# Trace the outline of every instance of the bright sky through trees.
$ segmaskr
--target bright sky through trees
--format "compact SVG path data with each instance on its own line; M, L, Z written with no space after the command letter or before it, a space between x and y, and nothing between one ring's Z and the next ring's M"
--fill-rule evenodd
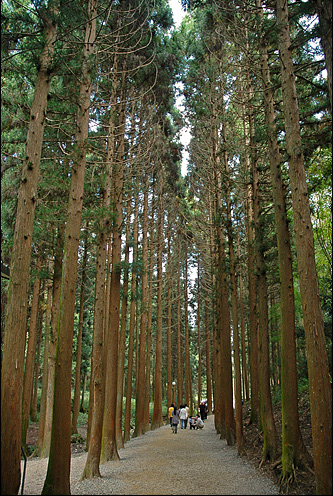
M189 143L191 136L190 132L188 128L184 127L181 132L180 136L180 140L184 147L182 154L182 161L181 172L182 176L185 176L187 171L187 164L189 155L186 148ZM178 27L186 14L181 5L180 0L169 0L170 6L173 12L173 17L176 29ZM184 98L181 96L176 96L176 107L183 111L182 99ZM181 92L181 85L177 85L177 89Z

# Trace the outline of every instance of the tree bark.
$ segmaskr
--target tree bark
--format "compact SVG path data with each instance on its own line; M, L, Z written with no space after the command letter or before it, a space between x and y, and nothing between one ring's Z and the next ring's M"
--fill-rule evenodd
M121 247L122 225L123 218L122 213L123 193L124 171L124 149L123 136L125 121L125 81L123 76L123 85L120 96L121 104L119 112L119 131L120 135L115 163L113 164L114 190L113 198L114 202L114 215L112 249L112 266L110 290L109 311L109 324L106 330L106 367L105 400L103 427L102 450L101 458L103 462L119 459L119 454L117 449L116 432L117 396L118 370L119 334L120 316L121 270Z
M288 7L286 2L278 0L276 6L276 12L279 31L279 46L281 66L281 76L286 138L289 167L289 173L292 195L298 269L306 342L309 381L314 462L316 482L316 493L324 495L332 493L332 396L327 355L325 344L324 325L320 301L317 275L315 262L314 243L310 209L305 173L300 129L298 103L292 57L291 45L288 16Z
M146 353L147 319L148 307L147 309L148 299L148 215L148 205L149 183L149 177L146 172L144 182L144 196L143 215L142 238L142 261L143 265L142 282L141 312L138 366L136 390L136 404L135 427L133 437L141 436L145 433L144 409L145 401L145 385L146 363Z
M182 332L181 309L181 281L180 264L178 264L177 277L177 401L175 398L175 403L179 406L183 399L183 353L182 338L183 340ZM180 256L180 234L179 231L177 236L178 242L178 256Z
M245 201L246 215L247 248L248 266L249 313L250 333L250 377L251 399L251 415L250 419L252 423L258 424L260 415L259 408L259 342L256 299L255 278L254 244L253 209L253 195L251 178L249 150L250 146L249 132L246 115L245 106L243 103L242 113L244 134L244 146L245 150L244 165L246 181ZM243 87L241 87L241 91L244 101ZM249 79L248 73L246 78Z
M38 440L36 450L36 455L40 457L45 427L46 409L47 390L48 380L48 363L50 346L51 328L52 297L52 279L48 278L46 286L47 297L46 302L45 327L44 338L44 357L42 369L42 390L40 404L40 414L39 423ZM53 264L50 260L48 269L51 270Z
M40 58L40 62L31 109L19 192L18 196L17 211L10 268L10 277L8 291L2 363L1 392L1 493L6 495L17 494L20 485L22 405L24 359L27 317L27 307L29 284L29 273L33 227L37 197L37 190L46 110L51 78L51 73L57 29L56 19L58 12L58 3L50 3L47 10L47 16L44 21L44 31L43 35L45 42Z
M266 269L264 257L263 244L262 227L260 223L261 212L260 211L259 174L255 155L252 160L253 194L253 205L255 229L255 250L256 272L256 283L258 307L259 333L259 361L260 365L259 376L260 397L259 397L261 425L263 433L263 446L262 461L268 459L274 461L278 455L278 438L274 418L271 398L270 383L270 360L269 345L268 322L268 301L267 290Z
M151 425L151 429L155 429L161 427L163 424L162 409L162 291L163 287L162 266L162 260L164 239L163 236L164 215L163 192L163 182L162 171L160 174L158 181L159 188L158 199L158 237L157 260L157 291L156 342L155 374L154 401L154 407Z
M41 279L40 281L41 260L39 255L36 264L36 271L37 271L34 283L29 330L29 335L26 358L23 393L22 414L22 445L26 450L26 438L29 421L30 408L32 393L34 369L36 351L38 328L38 311L40 299L39 292L40 294Z
M136 297L137 276L136 272L137 256L138 234L138 196L136 195L134 211L133 238L133 264L132 268L130 313L129 334L128 357L127 379L126 390L125 418L124 423L124 441L125 443L130 440L131 418L131 406L132 388L133 366L135 319Z
M74 394L74 398L72 420L72 427L71 425L72 434L78 434L77 423L80 407L81 378L81 368L82 350L83 328L84 297L85 293L86 275L86 269L88 254L88 221L87 223L84 235L84 250L82 262L82 273L80 295L79 322L77 342L76 359L75 381Z
M205 297L205 337L206 345L205 349L206 359L206 373L207 395L207 406L210 413L212 413L212 389L211 385L212 381L211 376L211 360L210 356L211 352L211 339L210 335L209 316L209 301L208 297Z
M40 436L39 455L42 458L49 457L51 438L54 394L54 385L55 365L57 338L57 330L60 300L62 266L64 233L64 228L62 225L58 230L55 250L52 289L52 304L50 328L49 341L49 351L47 357L48 364L47 367L47 387L46 394L45 417L45 422L43 431Z

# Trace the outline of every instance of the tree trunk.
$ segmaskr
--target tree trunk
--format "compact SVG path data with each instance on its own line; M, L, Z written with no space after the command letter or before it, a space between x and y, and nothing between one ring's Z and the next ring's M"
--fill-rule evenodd
M267 127L267 135L272 189L278 249L281 302L281 337L282 355L281 364L282 382L281 386L282 402L282 467L281 482L286 482L293 474L293 466L302 468L312 464L311 457L305 447L300 430L298 411L297 376L295 330L295 312L294 291L292 267L292 259L284 190L281 172L281 161L275 122L274 104L266 44L263 37L260 37L260 54L262 81L264 92L265 116ZM261 0L256 1L261 16L263 16Z
M189 333L188 310L188 277L187 244L187 239L184 242L185 247L184 268L184 305L185 327L185 341L184 345L185 351L185 403L189 406L192 412L192 403L190 400L191 371L190 366L190 353L189 348L190 338Z
M153 281L154 276L153 272L153 268L155 248L155 241L154 243L155 235L155 202L153 199L151 213L151 219L149 243L149 251L150 251L148 268L149 272L148 293L148 310L147 333L147 341L146 364L145 398L144 421L144 428L146 432L149 430L150 422L150 412L151 378L151 366L152 344L152 335L151 331L152 327L153 305L154 282ZM153 186L152 197L155 198L154 189L154 183Z
M158 202L158 237L157 260L157 294L156 339L155 377L154 400L154 406L151 427L151 429L155 429L161 427L163 424L162 409L162 291L163 287L162 264L163 246L164 242L163 233L164 216L163 193L163 179L160 172L159 182L158 180L159 187Z
M44 429L40 436L41 440L41 443L39 447L39 457L44 458L49 457L51 438L53 412L54 390L55 360L56 356L57 334L57 329L60 301L61 281L63 252L64 232L64 228L62 225L58 230L56 245L55 249L54 264L52 291L52 304L49 341L49 352L47 356L48 365L47 366L47 382Z
M114 216L112 250L112 265L109 306L109 325L106 331L106 367L105 400L103 427L102 450L101 458L103 462L119 459L116 438L116 426L118 367L119 337L120 311L121 275L121 251L123 190L124 173L123 169L124 163L123 133L125 120L125 81L123 77L123 85L120 99L122 103L120 107L119 118L120 133L119 144L116 157L117 159L113 165L114 181Z
M131 277L131 293L130 314L129 333L128 356L127 378L126 391L125 417L124 424L124 441L125 443L130 440L131 418L131 407L132 387L133 365L134 343L135 319L136 297L136 292L137 278L135 265L137 262L138 229L138 195L136 195L135 200L133 234L133 265Z
M87 242L88 234L88 221L87 223L84 235L84 250L82 264L82 273L81 284L80 297L79 320L79 324L77 341L76 360L75 383L74 394L74 398L72 420L72 427L71 425L72 434L78 434L77 423L80 407L81 378L81 369L82 349L83 327L84 298L85 291L86 275L86 269L88 254L87 250L88 246L88 240Z
M242 370L243 392L243 397L244 401L249 401L250 396L249 393L248 377L247 370L247 358L246 351L245 328L244 310L243 289L243 275L241 270L238 278L239 282L239 293L240 307L241 329L241 338ZM239 236L237 237L238 253L238 257L240 260L240 247Z
M40 358L42 326L43 317L44 295L44 281L42 281L42 287L40 293L40 299L39 304L37 328L37 347L35 356L34 373L34 378L30 409L30 418L32 422L37 422L38 389L39 380L40 364Z
M40 57L40 62L35 85L34 97L32 103L26 143L25 156L23 163L20 188L18 194L17 211L10 268L10 275L6 313L5 330L1 374L1 493L6 495L17 494L20 484L21 465L22 401L27 314L27 305L29 285L29 274L34 217L37 200L37 187L38 181L47 102L51 78L50 69L52 65L57 29L56 19L58 12L58 4L52 4L48 8L44 19L44 30L43 37L45 44Z
M27 448L26 443L26 438L29 421L30 408L32 393L34 373L34 369L36 352L38 329L38 311L40 300L40 288L41 282L40 278L41 260L39 256L36 263L36 275L34 283L30 320L28 346L26 354L26 358L23 393L22 414L22 444L25 449Z
M145 385L146 363L146 342L147 320L148 288L148 204L149 182L149 177L146 173L144 183L144 196L143 215L142 238L142 261L143 265L142 282L141 313L139 350L138 365L136 389L136 404L135 427L133 438L145 434L144 408L145 402Z
M245 196L246 218L248 269L249 310L250 336L250 367L251 401L251 415L250 419L252 423L258 424L260 415L259 412L259 343L256 300L255 275L254 246L253 210L252 185L251 179L249 151L250 147L249 133L246 116L245 105L243 103L242 115L244 134L244 147L245 151L244 164L244 172L246 179L246 189ZM243 88L240 89L244 99ZM249 80L249 75L246 76Z
M42 371L42 390L40 404L40 412L39 425L38 440L36 449L36 453L40 458L43 439L45 429L46 407L47 394L48 378L48 363L50 346L51 328L52 297L52 280L50 277L47 281L46 292L47 290L46 310L45 321L44 344L44 357ZM49 270L51 271L53 264L51 260L49 263Z
M167 406L169 407L173 401L172 386L172 340L171 338L172 334L171 330L172 322L172 314L171 291L171 273L172 275L171 266L171 234L170 229L171 225L170 216L168 219L168 249L167 268L168 266L167 275Z
M183 399L183 355L182 348L183 350L182 341L182 336L181 305L181 281L180 264L178 264L177 277L177 402L175 398L175 403L179 406ZM180 234L178 231L178 256L180 256Z
M231 289L232 319L234 351L235 396L236 430L236 439L238 452L241 456L244 452L244 437L243 430L242 407L241 378L239 341L238 320L238 301L237 294L236 271L234 249L234 239L232 225L231 205L230 174L228 160L226 122L224 105L222 105L221 112L221 116L223 124L222 129L222 148L224 181L224 185L226 200L227 227L230 267ZM224 102L224 93L223 74L222 61L220 61L220 98Z
M212 394L211 381L212 383L211 376L211 360L210 358L211 348L210 344L211 340L210 336L209 317L209 299L205 296L205 327L206 349L206 373L207 395L207 403L208 411L212 414Z
M42 494L70 494L71 432L71 379L73 335L77 265L77 259L80 233L86 158L86 142L88 134L91 81L88 60L94 49L96 29L96 0L90 0L88 6L88 20L86 26L82 72L82 80L80 86L80 102L77 117L77 129L75 137L76 147L76 152L73 158L72 173L65 236L65 240L58 327L58 336L56 362L53 417L50 454L47 473Z
M317 274L315 262L314 243L310 209L305 173L299 121L299 114L291 47L288 17L288 8L287 3L277 0L277 19L279 31L279 46L281 65L282 94L284 110L287 151L289 158L289 173L292 195L298 269L306 342L309 381L314 462L316 482L316 493L324 495L332 493L332 394L325 341L323 317L320 302Z
M268 323L268 303L266 273L266 269L264 257L263 244L262 227L260 223L260 218L259 173L257 169L257 162L255 154L252 160L253 192L253 205L255 229L255 249L256 271L256 283L258 307L259 325L259 357L260 369L259 373L261 425L263 433L263 447L262 460L268 459L273 461L277 458L278 452L278 438L274 418L271 398L270 383L270 361L269 346ZM250 122L251 129L254 122ZM256 146L253 138L253 146Z
M198 403L199 405L202 398L202 386L201 382L202 368L201 341L200 328L201 324L200 303L201 294L200 287L200 266L198 261L198 265L197 286L197 332L198 340L197 338L198 350Z

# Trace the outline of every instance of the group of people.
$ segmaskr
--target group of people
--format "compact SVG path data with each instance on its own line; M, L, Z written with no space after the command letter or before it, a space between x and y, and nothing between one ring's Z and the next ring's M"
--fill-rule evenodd
M186 429L189 421L190 429L202 429L204 426L204 419L207 419L207 415L208 411L207 405L202 401L199 408L200 412L200 416L198 413L195 417L189 416L189 408L187 404L182 404L177 410L177 406L172 403L168 409L168 413L170 421L170 425L173 433L177 433L178 424L180 423L181 429ZM203 409L201 409L201 404L205 405Z

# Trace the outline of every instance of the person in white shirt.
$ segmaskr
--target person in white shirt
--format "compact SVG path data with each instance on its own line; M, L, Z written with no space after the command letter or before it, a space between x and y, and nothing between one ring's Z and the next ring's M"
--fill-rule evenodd
M185 428L187 427L188 419L189 419L189 415L190 411L189 413L189 408L187 404L185 402L185 408L187 412L187 419L185 421Z
M185 406L186 405L181 405L179 413L179 417L181 422L181 429L185 428L186 430L188 414L186 409Z

